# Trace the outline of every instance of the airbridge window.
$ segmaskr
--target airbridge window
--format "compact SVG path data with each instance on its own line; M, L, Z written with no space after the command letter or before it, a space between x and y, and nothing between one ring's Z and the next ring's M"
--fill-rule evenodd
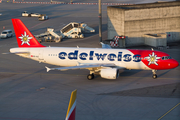
M167 60L172 58L169 56L164 56L163 55L162 60Z

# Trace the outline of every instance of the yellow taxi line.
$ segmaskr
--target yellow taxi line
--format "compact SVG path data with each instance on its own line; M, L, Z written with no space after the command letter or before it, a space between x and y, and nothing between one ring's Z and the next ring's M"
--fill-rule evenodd
M160 120L161 119L169 113L179 105L180 105L180 103L179 103L176 105L163 115L157 120Z

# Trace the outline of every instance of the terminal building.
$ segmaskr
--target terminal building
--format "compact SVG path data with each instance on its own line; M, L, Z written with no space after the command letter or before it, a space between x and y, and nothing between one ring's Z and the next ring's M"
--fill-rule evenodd
M148 45L156 47L161 46L167 46L167 43L172 42L176 42L180 41L180 1L175 1L171 2L162 2L143 4L128 5L122 6L108 6L107 8L108 22L108 39L113 39L114 36L125 36L126 38L127 39L123 39L125 44L124 45L120 45L120 47L125 47L141 45Z

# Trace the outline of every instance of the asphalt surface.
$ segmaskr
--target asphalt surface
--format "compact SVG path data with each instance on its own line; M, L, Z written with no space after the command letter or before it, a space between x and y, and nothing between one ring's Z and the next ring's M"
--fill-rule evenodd
M120 77L116 80L108 80L97 76L91 81L87 80L88 70L83 70L55 71L46 72L45 66L52 67L57 67L17 56L13 54L1 54L9 52L9 48L17 47L16 37L5 39L0 39L0 120L56 120L65 119L66 113L71 92L75 89L77 89L77 99L76 120L83 120L133 120L179 120L180 116L180 66L174 69L168 70L157 71L158 79L152 79L152 72L143 70L120 70ZM3 31L3 26L7 29L13 29L11 18L20 18L34 35L45 32L47 27L51 27L58 31L64 26L70 22L75 21L82 21L86 23L91 27L95 28L96 32L95 34L86 34L84 39L66 39L59 43L42 42L42 44L47 46L82 47L87 47L98 48L102 46L99 44L98 29L98 25L99 21L98 16L98 5L51 5L29 4L16 4L4 2L0 4L0 13L4 14L0 18L0 31ZM162 51L167 53L177 60L180 64L180 43L169 44L169 49L163 49ZM25 11L47 14L51 18L46 21L38 21L37 18L21 17L21 12ZM107 21L106 6L102 6L103 18L102 33L104 41L107 37ZM151 49L151 47L145 46L141 46L137 47L130 47L137 49Z

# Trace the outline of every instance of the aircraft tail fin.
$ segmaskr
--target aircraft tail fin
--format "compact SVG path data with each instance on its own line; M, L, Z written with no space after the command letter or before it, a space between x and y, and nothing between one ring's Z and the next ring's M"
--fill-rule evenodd
M64 120L75 120L75 116L76 106L76 98L77 90L73 90L75 91L72 91L70 99L68 108L66 116L66 119Z
M42 45L41 45L32 34L20 19L12 19L12 21L16 37L17 41L19 47L46 47Z

